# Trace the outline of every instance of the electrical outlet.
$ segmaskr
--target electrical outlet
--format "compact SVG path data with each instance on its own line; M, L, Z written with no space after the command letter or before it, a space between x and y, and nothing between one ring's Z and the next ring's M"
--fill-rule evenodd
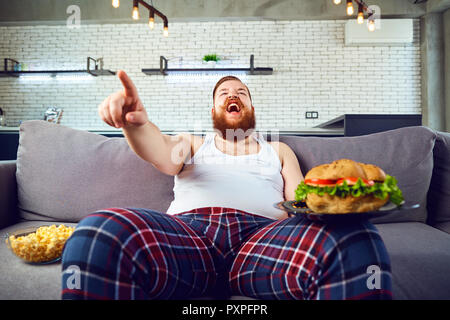
M318 117L318 112L316 111L309 111L305 112L305 118L308 119L317 119Z

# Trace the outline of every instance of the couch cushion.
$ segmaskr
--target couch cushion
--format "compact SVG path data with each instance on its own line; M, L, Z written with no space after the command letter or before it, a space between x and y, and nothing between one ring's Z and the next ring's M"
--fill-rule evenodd
M426 127L417 126L397 129L358 137L341 137L335 138L280 136L280 141L284 142L291 146L296 154L304 174L314 166L325 163L329 163L340 158L348 158L359 162L370 163L380 166L386 173L396 177L405 199L406 205L420 203L420 208L373 219L373 222L416 221L425 222L427 217L426 204L426 197L431 178L433 166L433 148L436 136L434 132Z
M17 162L18 205L20 217L31 220L55 220L76 222L88 214L99 209L114 207L141 207L165 212L173 197L173 177L163 174L147 162L138 157L129 147L124 138L109 138L96 134L38 120L23 122L21 126Z
M436 132L437 136L436 143L433 151L434 163L433 174L428 195L428 203L427 203L429 215L428 222L432 225L443 230L450 233L450 133Z
M393 280L393 293L394 299L450 299L450 277L448 276L450 263L450 235L432 227L422 223L411 222L409 223L398 223L378 224L376 225L384 242L390 257Z

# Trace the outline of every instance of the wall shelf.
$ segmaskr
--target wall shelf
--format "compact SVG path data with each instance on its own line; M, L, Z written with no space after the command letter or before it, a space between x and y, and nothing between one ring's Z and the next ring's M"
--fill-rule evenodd
M267 67L254 67L254 55L250 55L250 68L172 68L168 69L168 61L164 56L160 56L160 69L142 69L142 72L147 75L165 75L172 74L195 73L206 73L204 74L213 73L243 73L249 75L273 75L273 68Z
M89 71L85 70L42 70L38 71L9 71L5 72L5 71L0 72L0 77L13 77L39 75L45 75L49 76L54 77L58 75L81 75L90 74L93 76L106 76L115 75L115 72L108 70L96 70L98 71L93 70Z
M8 71L8 61L12 61L14 65L18 65L20 63L12 59L6 58L4 60L4 65L5 71L0 71L0 77L10 77L31 76L46 76L55 77L58 75L71 75L73 76L90 74L92 76L112 76L116 74L114 71L98 68L98 60L88 57L87 60L87 68L83 70L45 70L23 71ZM94 69L91 69L90 61L94 61L95 65Z

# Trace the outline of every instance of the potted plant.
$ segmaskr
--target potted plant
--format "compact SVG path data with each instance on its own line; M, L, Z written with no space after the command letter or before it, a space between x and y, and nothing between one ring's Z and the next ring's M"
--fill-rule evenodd
M218 55L214 54L208 54L203 57L203 61L205 61L209 67L214 68L217 62L221 60L220 59Z

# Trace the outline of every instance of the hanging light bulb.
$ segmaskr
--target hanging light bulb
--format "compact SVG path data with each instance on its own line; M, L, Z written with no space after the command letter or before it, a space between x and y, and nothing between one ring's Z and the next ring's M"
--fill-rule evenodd
M374 19L370 19L368 22L368 30L372 32L375 31L375 23Z
M150 29L153 30L154 28L154 11L152 10L150 10L149 25Z
M138 20L140 18L139 13L139 11L137 7L135 7L133 8L132 17L134 20Z
M118 8L120 5L120 0L112 0L112 5L114 8Z
M339 5L341 2L341 0L333 0L334 4Z
M133 5L132 18L135 20L137 20L141 17L139 16L138 1L136 0L134 0Z
M149 23L148 24L150 29L153 30L154 28L154 18L149 18Z
M347 14L349 15L353 15L354 11L352 0L347 0Z
M164 29L163 34L166 38L167 37L169 36L168 27L168 23L164 22Z
M364 20L364 15L363 8L362 4L359 4L358 9L357 23L359 24L363 24Z

